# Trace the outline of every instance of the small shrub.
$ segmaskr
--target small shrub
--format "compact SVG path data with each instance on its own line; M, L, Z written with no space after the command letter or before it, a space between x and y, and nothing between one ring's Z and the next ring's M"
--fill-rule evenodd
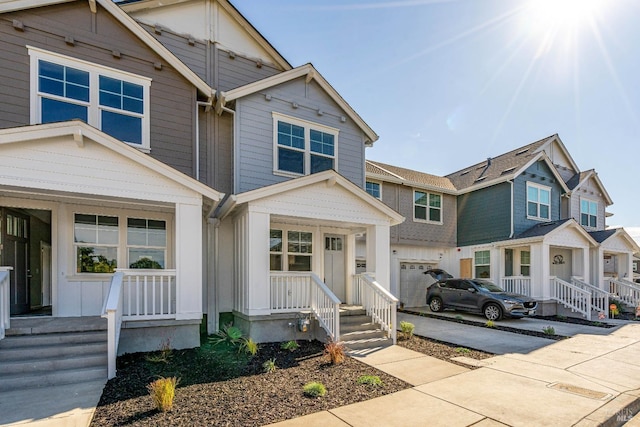
M259 347L257 343L251 338L247 338L242 340L239 351L242 351L252 356L254 356L258 353L259 349Z
M213 336L208 339L215 345L219 344L224 343L231 345L236 345L241 343L242 337L242 331L236 327L231 324L227 324L219 331Z
M455 319L458 320L463 320L463 316L458 314L458 315L455 316Z
M333 341L329 341L325 346L324 354L328 357L330 362L335 365L344 362L345 358L346 358L345 354L344 345L341 343L337 343Z
M172 407L176 387L179 382L179 378L173 377L167 378L162 377L150 383L147 387L153 402L157 409L163 412L169 411Z
M567 316L563 315L557 315L557 317L556 315L557 319L565 321L563 320L567 320Z
M323 397L326 393L326 388L322 383L318 382L310 382L305 384L303 388L304 394L309 397Z
M471 352L471 350L467 348L462 347L458 347L454 350L458 353L463 354L470 354Z
M264 362L262 366L265 373L271 373L275 372L277 368L276 364L276 360L277 359L273 358Z
M384 385L383 384L383 383L379 376L365 375L358 377L357 383L360 384L368 385L376 387Z
M555 335L555 331L554 327L550 326L548 326L542 329L542 330L545 335Z
M400 327L402 335L405 340L410 340L412 337L414 332L415 326L415 325L409 322L405 321L401 321L400 323Z
M495 322L491 320L488 320L485 324L486 327L490 328L494 328L495 326Z
M611 301L610 308L609 306L610 312L610 314L612 318L615 318L616 315L619 315L620 311L620 304L616 301Z
M298 343L294 340L290 340L292 341L282 342L280 348L283 350L287 350L291 352L295 351L300 347Z
M168 363L172 356L173 356L169 337L160 344L158 352L146 355L145 358L148 361L154 363Z

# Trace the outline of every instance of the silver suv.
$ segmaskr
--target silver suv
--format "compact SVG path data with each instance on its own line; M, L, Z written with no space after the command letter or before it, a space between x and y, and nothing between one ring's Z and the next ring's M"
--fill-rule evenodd
M439 312L447 308L484 314L487 319L492 321L499 320L504 316L518 318L535 314L537 303L534 299L520 294L506 292L501 288L489 281L480 279L455 279L451 278L439 281L430 287L427 292L427 303L432 311Z

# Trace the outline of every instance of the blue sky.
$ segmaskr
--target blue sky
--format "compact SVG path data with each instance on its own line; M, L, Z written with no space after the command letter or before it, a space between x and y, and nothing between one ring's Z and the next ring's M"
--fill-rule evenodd
M638 138L640 129L640 57L637 44L640 39L640 2L633 0L400 0L396 1L324 0L231 0L240 11L294 67L310 61L381 137L367 153L367 158L442 176L557 132L581 170L595 168L613 200L609 225L626 226L632 234L640 234L640 188L636 174L640 169Z

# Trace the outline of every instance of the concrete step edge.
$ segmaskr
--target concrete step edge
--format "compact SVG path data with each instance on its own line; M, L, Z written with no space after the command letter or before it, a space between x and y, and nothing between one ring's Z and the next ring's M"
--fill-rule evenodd
M0 366L0 378L7 377L14 375L25 375L39 373L43 371L49 372L56 371L71 370L92 367L102 367L107 366L108 361L107 354L94 354L78 356L74 356L61 358L51 358L28 360L3 362Z
M102 367L96 367L58 371L45 374L29 376L24 375L8 377L0 377L0 393L15 390L44 387L65 384L72 384L101 379L106 380L107 374L107 366Z

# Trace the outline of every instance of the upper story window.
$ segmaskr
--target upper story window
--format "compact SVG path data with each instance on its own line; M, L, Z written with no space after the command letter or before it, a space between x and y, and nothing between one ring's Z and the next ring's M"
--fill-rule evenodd
M366 181L366 185L365 189L367 193L368 193L372 196L378 199L381 199L381 184L376 182Z
M527 217L531 219L544 220L550 220L551 210L550 199L551 201L551 188L544 186L527 182Z
M31 123L36 124L80 119L110 135L131 145L145 150L149 150L149 92L151 79L35 48L29 46L29 53L31 60Z
M274 128L274 171L288 175L306 175L332 169L337 169L337 148L338 130L322 125L279 114L273 112Z
M414 190L414 220L424 221L442 224L442 195L422 191Z
M580 208L580 222L582 226L596 228L597 226L597 220L598 202L586 199L581 199Z

